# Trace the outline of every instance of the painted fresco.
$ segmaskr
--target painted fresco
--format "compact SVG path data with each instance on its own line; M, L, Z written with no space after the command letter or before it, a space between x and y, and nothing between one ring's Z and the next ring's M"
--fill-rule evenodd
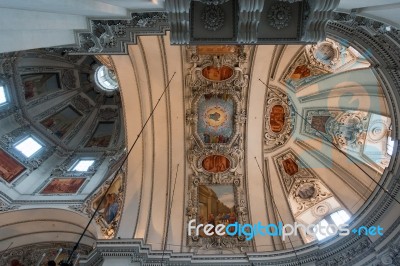
M21 78L25 93L25 99L28 100L37 96L57 91L61 88L59 77L58 73L39 73L35 74L29 74L21 75Z
M296 67L294 72L291 74L290 78L294 80L297 80L305 78L310 76L311 74L311 69L306 65L300 65Z
M82 115L75 110L75 109L70 106L67 106L67 107L63 109L57 113L49 117L42 121L41 122L42 125L53 132L55 136L60 137L58 138L63 138L65 135L75 124L81 117Z
M200 45L202 46L197 46L197 53L200 55L215 55L232 54L236 53L238 49L237 50L237 46L227 45Z
M84 182L86 178L55 178L42 190L41 194L50 194L69 193L76 193Z
M119 193L121 189L122 184L122 180L121 178L117 178L116 180L108 191L107 194L102 202L99 208L99 212L101 215L104 221L108 224L110 224L116 219L119 212L120 204L119 197ZM96 209L104 194L103 194L93 203L93 208Z
M218 173L225 172L230 167L230 163L229 159L224 156L220 155L210 155L203 159L202 164L203 168L207 171L213 173Z
M217 225L218 224L224 224L226 225L237 222L237 215L234 210L235 206L234 201L234 193L232 185L199 185L198 191L199 203L199 214L198 218L200 223ZM200 236L205 236L204 232L200 232Z
M6 182L10 183L23 172L26 168L13 158L4 151L0 149L0 175Z
M288 71L283 78L283 82L293 88L297 88L305 85L316 80L325 75L330 73L329 71L325 70L314 65L310 63L310 59L307 57L306 53L302 53L291 65Z
M312 128L324 133L327 133L326 128L326 124L330 117L331 116L314 116L312 117L311 126Z
M295 174L299 171L297 163L291 158L289 158L282 161L282 164L284 168L284 170L287 174L291 176Z
M222 81L230 78L233 74L233 69L227 66L216 67L214 66L208 66L204 68L203 67L202 74L205 78L210 80L213 81Z
M86 145L86 147L108 147L110 143L113 134L114 126L114 122L99 122L96 129L94 133Z
M206 144L215 143L228 143L233 133L233 125L234 103L233 99L229 95L223 94L214 95L212 94L208 94L201 97L198 103L198 119L197 130L199 135Z
M273 132L278 133L282 131L285 121L285 111L282 105L276 105L272 107L270 114L270 121L269 121L271 129Z

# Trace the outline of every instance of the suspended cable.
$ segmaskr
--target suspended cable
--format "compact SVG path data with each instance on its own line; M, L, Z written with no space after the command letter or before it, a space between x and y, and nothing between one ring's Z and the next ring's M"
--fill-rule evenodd
M168 240L168 236L170 221L172 209L174 197L176 184L177 177L178 173L179 165L178 163L176 173L173 190L171 200L171 202L168 208L167 221L167 226L166 230L165 239L163 245L163 250L161 263L163 263L164 256Z
M283 222L282 216L281 216L278 208L273 197L272 196L272 192L270 188L269 184L266 179L260 166L258 161L256 157L254 157L264 181L265 184L268 190L270 197L275 209L276 210L280 220L281 221ZM301 263L298 257L297 253L295 249L292 241L290 237L291 236L287 236L289 240L291 247L294 253L298 264L301 265Z
M99 203L86 226L79 239L75 245L65 264L60 264L63 266L63 265L68 266L72 264L71 260L74 253L77 249L83 237L95 216L112 185L118 175L117 174L122 168L124 164L128 158L133 149L145 128L147 124L153 115L160 101L166 92L169 87L170 84L176 73L175 71L174 73L168 82L166 86L154 107L151 112L149 116L143 125L140 131L131 147L120 164L120 165L117 171L115 172L113 177L107 189L101 198Z
M360 166L353 160L351 156L350 156L339 148L336 144L324 135L320 130L313 127L312 126L312 124L293 108L293 110L299 117L319 133L320 136L329 143L337 150L349 160L358 168L381 189L395 201L400 205L400 201L396 199L393 195L378 182L372 177ZM285 99L284 99L273 90L273 88L269 88L266 83L264 83L260 78L259 81L265 85L267 89L269 89L277 96L290 108L289 104L287 103Z

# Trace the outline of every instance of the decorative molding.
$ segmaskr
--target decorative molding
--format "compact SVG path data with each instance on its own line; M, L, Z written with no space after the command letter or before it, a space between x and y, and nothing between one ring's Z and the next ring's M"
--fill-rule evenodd
M223 10L220 6L216 5L209 5L209 4L205 6L204 7L201 13L201 18L204 25L204 28L209 31L216 31L220 29L224 26L225 15Z
M387 152L387 140L390 130L391 119L387 117L361 111L347 110L305 109L304 114L308 122L303 123L302 134L317 138L331 146L331 141L338 148L359 160L370 166L377 171L381 173L389 164L391 157Z
M229 53L218 56L209 54L201 54L191 47L187 47L186 52L187 63L193 66L186 70L186 86L190 92L190 104L186 112L187 130L190 137L187 155L188 164L190 168L189 174L186 214L188 220L194 219L198 222L211 219L222 220L235 220L242 224L249 222L244 171L244 149L243 142L246 117L243 104L248 82L247 74L243 72L243 67L247 69L249 60L247 51L241 47L234 53ZM251 242L245 241L244 236L230 237L206 237L198 236L187 237L187 245L191 251L198 253L211 252L242 252L250 250ZM233 204L229 211L227 206L222 203L218 215L210 212L206 218L199 201L206 197L213 195L217 197L214 190L215 186L232 192ZM199 127L200 119L215 131L232 123L231 134L228 141L207 142L199 132ZM207 114L204 118L203 116L204 107ZM229 106L228 102L234 105Z
M221 5L229 1L230 0L193 0L195 1L199 1L203 3L203 4L212 5Z
M54 167L49 178L58 177L89 177L93 176L96 172L98 168L103 162L106 158L106 157L105 153L100 156L83 156L77 153L73 153L67 157L61 164ZM75 162L83 158L81 157L86 157L93 158L95 161L92 166L89 167L88 171L85 172L73 171L71 169Z
M309 9L305 11L307 19L303 27L303 34L300 41L307 42L316 42L321 41L325 38L326 34L326 30L325 29L327 24L333 16L334 12L333 12L338 5L341 0L327 0L323 1L308 1Z
M292 14L291 5L287 3L283 2L278 2L273 4L270 8L268 15L269 23L270 26L278 30L288 27L290 22L292 18Z
M332 256L331 256L327 259L319 262L319 265L323 266L327 266L338 265L338 262L340 262L339 266L340 265L346 265L353 264L355 258L359 258L362 254L367 255L371 252L371 240L367 237L362 237L359 241L343 250L339 251L341 252Z
M296 116L295 109L294 105L290 97L281 90L274 86L270 86L267 91L266 96L264 119L265 119L264 148L265 151L270 152L284 146L285 144L290 138L293 133L296 120ZM279 111L275 111L276 108Z
M83 113L89 113L91 112L93 107L91 105L88 99L87 98L80 95L76 95L72 100L72 102L75 108Z
M118 117L119 113L117 108L111 108L107 107L99 110L99 112L98 116L100 120L108 121L111 120L116 119Z
M19 209L21 206L20 205L8 204L5 202L0 198L0 213L11 211L13 211Z
M94 218L100 229L104 239L113 239L117 234L118 229L122 213L122 210L124 202L126 186L125 173L126 172L122 171L118 173L111 174L109 179L105 181L103 185L94 193L89 198L83 205L71 205L70 208L80 212L86 213L90 217L95 214ZM115 186L110 189L103 202L100 202L110 185ZM99 207L99 212L94 213L99 204L104 207ZM114 181L113 175L117 175ZM113 184L110 184L113 179Z
M90 20L90 32L77 32L76 36L78 47L71 48L67 48L67 51L71 54L127 54L127 44L136 44L136 39L138 35L164 35L169 26L167 13L163 12L150 12L146 13L131 13L131 19L123 20ZM169 4L167 0L166 6L168 11ZM191 2L189 1L178 1L181 2Z
M69 89L73 89L77 87L77 78L75 77L75 73L73 69L66 69L61 72L61 82L64 86L65 88Z
M42 138L39 141L43 147L29 158L25 157L22 153L15 149L14 145L25 138L29 136L34 135L34 133L29 126L24 126L13 130L13 131L2 136L0 140L0 147L5 150L9 153L26 167L30 171L37 169L41 164L41 163L47 159L54 153L55 147L51 146L47 143L43 142Z
M0 261L0 265L36 265L41 259L43 263L54 258L62 247L62 250L60 256L63 257L68 257L70 252L73 251L74 243L59 242L54 242L52 243L39 243L28 245L18 247L9 249L3 252ZM91 252L93 248L86 245L81 244L72 259L75 260L78 253L81 256L87 255Z
M264 7L264 0L239 0L239 11L238 32L237 41L239 44L244 43L257 43L257 32L258 26L260 22L260 17Z

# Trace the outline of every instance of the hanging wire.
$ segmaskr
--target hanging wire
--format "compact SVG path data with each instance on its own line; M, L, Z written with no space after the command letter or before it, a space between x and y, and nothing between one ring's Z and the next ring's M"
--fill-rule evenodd
M319 134L323 139L329 143L338 151L343 155L349 160L358 168L381 189L395 201L400 205L400 201L396 199L393 195L378 182L372 177L360 166L354 161L354 159L346 153L340 149L337 145L323 134L320 130L313 127ZM284 103L290 107L286 100L284 99L274 91L274 89L270 87L264 82L260 79L258 80L265 85L267 89L271 90L275 95L281 99ZM312 127L312 124L293 108L292 110L304 121L309 125Z
M176 175L175 177L173 190L172 195L171 202L168 208L167 225L167 231L166 229L165 239L163 244L163 248L161 264L163 264L164 256L168 240L168 236L170 221L172 209L174 197L176 184L177 177L179 168L179 163L177 166Z
M118 169L114 174L114 175L107 189L101 198L96 209L95 210L86 226L79 239L75 245L73 249L66 262L66 265L69 265L73 262L71 262L73 254L74 254L78 247L83 237L95 216L99 209L101 204L105 198L113 183L116 179L118 175L117 175L121 170L124 164L127 160L138 140L142 134L147 124L153 115L160 101L166 92L169 87L170 84L176 73L175 71L172 76L169 80L166 86L154 107L151 112L149 116L143 125L140 131L131 147L128 152L125 156Z
M274 199L272 196L272 192L270 188L269 184L266 179L260 166L258 161L256 157L254 157L264 181L265 184L267 188L273 204L275 209L276 210L280 220L281 221L283 222L282 216L280 214L279 209L276 204ZM291 247L295 255L298 265L301 265L301 263L298 257L296 250L290 237L291 236L287 236L289 240Z

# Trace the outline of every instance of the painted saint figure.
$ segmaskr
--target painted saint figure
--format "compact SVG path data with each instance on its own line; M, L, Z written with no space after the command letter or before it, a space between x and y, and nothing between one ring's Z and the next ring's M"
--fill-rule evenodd
M118 204L117 198L115 193L108 193L106 197L106 201L104 211L104 217L107 223L111 223L115 218L118 212L119 205Z

